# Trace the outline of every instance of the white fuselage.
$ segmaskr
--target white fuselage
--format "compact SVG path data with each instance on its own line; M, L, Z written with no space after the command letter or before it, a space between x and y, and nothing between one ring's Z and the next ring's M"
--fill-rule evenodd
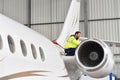
M61 57L61 56L52 43L52 42L47 39L41 35L34 31L12 20L0 14L0 80L70 80L67 73L64 63Z

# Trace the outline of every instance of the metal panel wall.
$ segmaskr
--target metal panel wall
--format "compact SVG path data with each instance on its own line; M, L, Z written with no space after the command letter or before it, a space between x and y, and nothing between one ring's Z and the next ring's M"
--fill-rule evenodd
M27 22L27 0L0 0L0 12L9 17L10 17L15 20L21 23L26 24Z
M32 29L40 33L46 37L51 40L53 40L57 39L62 29L63 25L63 23L59 24L54 24L40 25L34 25L33 24ZM83 36L84 34L84 26L83 28L84 24L83 22L80 22L80 30L82 33ZM82 26L82 27L81 28L81 26Z
M34 30L45 36L46 38L51 39L51 25L33 25L35 26L31 26L33 30Z
M60 32L59 32L62 28L61 29L62 24L50 24L48 25L36 25L32 26L32 30L33 29L38 32L45 36L46 37L51 40L55 40L57 38L55 37L59 37L58 36ZM57 26L57 27L56 28L56 26Z
M119 14L118 10L119 12L118 8L120 7L118 4L120 4L120 1L118 0L89 0L89 36L95 38L103 39L104 40L119 41L120 41L120 35L119 37L120 33L119 22L120 18L119 20L119 15L117 14ZM115 54L119 54L120 53L119 48L117 48L113 49L113 50Z
M3 8L4 0L0 0L0 13L4 12L3 11Z
M120 41L118 38L120 37L118 35L119 31L119 22L118 17L119 19L118 13L119 15L118 11L118 7L120 7L120 6L117 5L119 0L89 0L89 28L90 36L93 37L97 37L103 39L107 40L106 39L110 40L119 41Z
M119 6L120 2L119 0L89 0L89 13L90 11L89 18L92 19L97 19L110 18L114 18L118 17Z
M37 31L41 33L48 38L52 40L56 39L58 36L61 30L61 28L63 24L64 20L66 16L67 10L68 12L69 5L71 1L72 0L32 0L32 29L35 29L36 31L36 26L38 30ZM43 28L47 30L45 31L46 32L42 31L42 29L45 25L47 27Z
M64 21L68 11L71 0L52 0L51 4L52 6L51 7L52 13L51 11L52 15L51 14L52 18L51 16L52 19L52 22L63 22Z
M45 36L51 40L53 40L57 38L60 33L62 29L63 25L64 22L69 8L71 1L72 0L32 0L32 29L36 29L34 30L38 29L37 31L41 33ZM80 25L80 31L83 32L82 36L83 34L84 36L84 31L81 30L84 30L83 23L83 22L80 23L83 25ZM43 26L48 26L43 29L46 29L45 33L43 30L42 32L42 26L45 27ZM85 14L83 12L83 7L81 7L81 15ZM83 19L83 16L80 16L81 19ZM50 29L49 31L48 29L49 29ZM47 33L47 29L48 31Z
M114 3L114 0L89 0L89 13L90 11L89 18L92 19L98 19L109 18L114 17L114 5L113 7Z
M39 26L39 23L47 23L51 21L51 11L50 7L51 9L50 2L51 4L50 0L32 0L31 3L32 7L30 8L32 8L31 13L32 11L31 15L32 14L31 18L32 17L31 19L32 21L31 20L32 24L38 24Z

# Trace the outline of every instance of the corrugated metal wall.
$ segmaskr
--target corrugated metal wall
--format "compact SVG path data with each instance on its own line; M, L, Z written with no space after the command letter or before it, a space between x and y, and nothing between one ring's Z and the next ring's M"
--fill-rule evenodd
M3 0L0 0L0 13L4 12L3 11Z
M32 0L32 22L33 26L32 24L32 29L35 29L36 30L47 37L47 38L52 39L50 40L56 39L60 32L63 24L63 22L65 18L64 18L68 9L68 6L70 2L70 0Z
M32 11L31 15L32 14L31 18L32 22L31 20L32 24L32 28L39 32L48 38L51 39L51 27L52 27L50 23L51 23L51 14L52 16L51 11L51 5L49 4L51 4L50 0L32 0L31 4L32 2L32 9L31 13Z
M26 24L27 22L27 7L28 3L27 5L27 0L0 0L0 13L1 13L7 16L12 18L17 21L23 24Z
M66 16L68 11L71 0L32 0L32 29L34 29L44 35L49 39L52 40L56 39L60 33L61 30ZM84 27L80 28L83 29L83 28Z
M94 21L90 21L89 24L90 36L92 37L96 37L98 38L111 40L120 41L119 32L120 34L119 23L119 19L116 19L120 17L118 14L119 14L118 10L120 7L119 5L118 7L118 2L120 5L120 1L118 0L89 0L89 20L93 20Z

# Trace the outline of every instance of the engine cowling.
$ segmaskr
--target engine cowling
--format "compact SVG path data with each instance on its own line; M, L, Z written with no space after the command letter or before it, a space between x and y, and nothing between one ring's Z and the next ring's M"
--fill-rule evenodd
M95 39L90 39L86 40L82 42L81 43L78 47L75 53L76 59L79 67L81 71L90 76L96 78L101 78L106 76L110 73L112 69L114 64L113 55L108 46L102 41Z

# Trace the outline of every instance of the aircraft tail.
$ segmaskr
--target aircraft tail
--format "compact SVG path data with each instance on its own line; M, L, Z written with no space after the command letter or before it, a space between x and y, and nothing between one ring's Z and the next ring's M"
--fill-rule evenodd
M80 0L72 0L68 13L66 19L62 30L61 33L56 41L57 43L63 47L65 43L70 35L75 33L75 32L79 30L79 22L80 8Z

